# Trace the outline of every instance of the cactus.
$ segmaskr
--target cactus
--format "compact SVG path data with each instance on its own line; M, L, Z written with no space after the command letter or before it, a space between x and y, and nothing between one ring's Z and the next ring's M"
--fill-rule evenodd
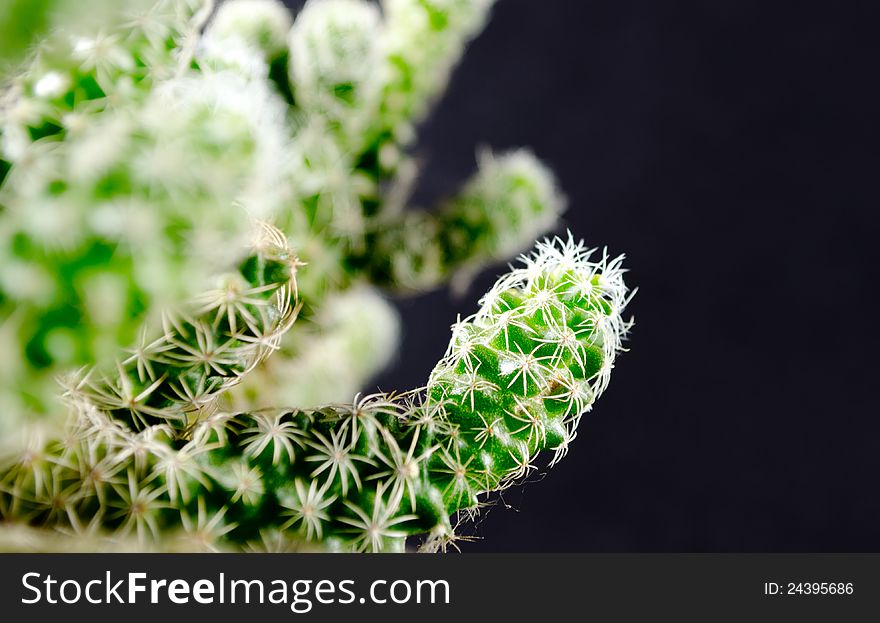
M164 316L160 335L149 335L145 326L138 344L111 369L102 373L94 370L72 375L65 382L68 394L87 400L110 417L136 430L163 422L178 431L187 431L216 408L218 398L277 349L283 336L296 318L299 308L294 300L296 288L295 274L300 262L287 248L282 233L267 226L264 233L237 272L222 276L216 289L203 292L191 304L189 313L168 313Z
M94 405L89 397L72 392L69 400L79 414L75 426L64 438L33 442L3 470L0 511L6 519L25 518L36 525L59 524L71 530L105 530L151 543L180 527L211 547L224 548L277 540L338 550L385 551L403 549L407 535L427 534L425 549L445 548L457 538L450 516L479 508L480 496L506 487L528 475L539 451L552 450L554 463L566 454L581 417L604 390L628 325L620 316L628 300L619 259L590 260L592 253L572 240L543 242L523 266L502 277L483 298L478 313L455 324L448 351L432 372L426 387L401 396L376 395L361 399L351 406L331 406L313 410L267 410L240 414L215 413L186 431L159 424L136 432Z
M438 212L401 213L415 167L404 151L414 135L412 128L440 90L466 42L480 28L491 2L387 2L383 14L365 0L311 0L293 25L284 7L269 0L234 0L222 3L210 21L211 1L163 0L145 8L140 0L108 24L85 34L57 32L44 42L26 70L11 82L0 107L0 204L5 208L0 229L0 318L7 329L0 337L15 361L0 368L0 402L5 413L41 416L54 410L56 376L81 365L113 362L119 349L133 345L144 322L157 322L162 310L210 287L218 266L231 271L241 258L229 257L229 248L244 248L252 217L276 222L311 268L300 277L305 331L321 336L334 330L317 312L326 297L366 280L401 291L414 292L440 285L454 275L466 276L488 262L504 260L554 225L563 205L550 173L526 152L482 159L479 173ZM264 385L288 386L268 369L247 382L251 392ZM272 370L301 366L293 337L277 355L288 363ZM378 360L351 382L364 382L383 363ZM299 397L289 392L279 398L295 403ZM410 36L419 36L424 47L412 46Z
M232 271L243 259L255 218L269 219L280 206L283 198L271 187L282 173L273 163L285 144L284 103L258 82L227 70L183 70L191 62L175 42L198 31L202 12L192 12L189 4L164 2L135 25L122 26L117 33L82 37L55 36L41 49L30 70L12 84L1 119L4 157L11 167L0 191L0 319L4 326L0 339L12 361L0 368L0 399L6 424L10 413L45 415L54 409L57 375L82 365L111 363L121 348L133 344L144 322L156 322L163 311L210 287L218 272Z
M283 5L273 0L239 0L235 2L226 2L221 4L210 24L208 37L227 41L233 38L239 38L246 44L255 46L267 60L271 62L287 54L287 39L292 23L290 14Z
M443 90L468 41L481 30L495 0L383 0L382 4L386 17L386 77L383 84L380 111L372 125L373 149L379 160L390 159L386 152L395 152L401 147L406 147L414 138L413 124L421 121L433 101Z
M374 282L386 284L403 291L417 291L435 287L456 274L466 276L476 267L508 257L519 250L521 236L533 238L552 227L565 202L558 193L552 174L524 150L496 156L486 151L481 155L479 172L466 185L460 194L435 212L413 211L404 214L398 222L372 232L365 247L370 250L358 259L365 265Z
M298 327L287 338L287 349L292 356L271 356L247 377L247 383L240 385L227 394L227 409L232 410L246 410L253 404L296 404L302 407L317 407L353 397L366 385L377 368L385 367L395 356L400 330L400 322L397 311L373 288L360 285L327 297L321 308L321 332Z
M565 454L581 417L603 391L629 325L621 315L628 300L619 259L599 257L572 239L546 241L484 296L478 313L454 325L449 349L421 389L350 399L395 355L399 320L382 293L413 294L451 282L459 290L485 265L505 260L554 227L566 204L551 173L527 150L480 155L478 170L459 192L428 211L406 209L417 168L409 152L417 126L441 92L462 51L486 20L493 0L384 0L380 8L364 0L310 0L295 20L274 0L156 0L132 0L97 30L53 31L0 96L0 341L8 354L0 363L0 546L19 535L36 548L55 549L60 535L75 535L97 549L400 551L417 535L428 552L456 545L458 521L476 513L491 494L525 478L544 449L551 465Z

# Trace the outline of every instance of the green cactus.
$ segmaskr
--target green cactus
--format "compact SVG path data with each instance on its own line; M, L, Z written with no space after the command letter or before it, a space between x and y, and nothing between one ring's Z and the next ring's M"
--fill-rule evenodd
M383 368L394 358L400 338L400 320L397 312L379 292L362 284L328 296L321 306L320 332L299 326L288 335L285 343L290 357L272 355L248 375L245 382L226 394L226 409L244 412L256 404L295 404L307 409L352 398L367 384L377 368ZM301 274L306 275L309 271L305 269Z
M234 38L240 38L245 44L255 46L270 63L287 55L289 29L292 25L292 19L288 10L281 4L273 0L238 0L234 2L225 2L221 3L208 27L208 37L224 41Z
M552 226L563 209L565 201L558 193L553 175L527 151L516 151L498 157L486 152L482 154L479 171L460 193L435 212L410 211L388 226L376 229L367 239L366 252L357 259L366 266L372 280L405 291L418 291L435 287L449 279L452 274L468 275L474 268L509 257L519 250L522 235L535 238Z
M444 548L456 539L451 515L479 508L480 496L503 488L527 476L539 451L552 449L554 462L566 454L580 418L603 391L628 326L620 315L628 300L619 259L590 261L591 252L570 240L545 243L518 269L503 277L483 299L477 314L456 324L447 354L436 366L425 389L402 396L371 396L346 407L336 406L313 410L274 410L237 414L215 413L184 432L162 424L135 432L96 407L87 396L71 392L69 399L78 414L75 427L65 438L32 442L3 469L0 511L7 520L21 519L41 526L59 524L73 530L102 530L153 542L182 527L215 548L267 541L302 542L336 550L383 551L403 549L407 535L427 534L426 549Z
M183 434L216 409L218 399L279 347L281 339L298 315L295 275L300 261L287 249L285 239L278 230L265 226L264 234L236 272L218 278L217 288L203 292L182 312L165 314L159 335L150 335L146 325L136 346L106 371L81 371L66 379L67 394L86 400L111 418L138 430L157 423L167 424L178 434Z
M232 0L223 4L201 32L214 4L206 0L163 0L145 8L137 1L96 31L54 33L5 92L0 107L0 260L0 342L12 355L0 368L0 421L8 428L20 417L41 417L56 411L56 376L93 362L105 367L137 340L144 322L156 325L164 310L210 287L218 270L232 270L242 259L229 250L245 248L253 217L276 221L311 268L300 278L308 342L333 338L334 326L318 313L326 298L365 280L409 292L437 286L450 277L505 258L554 225L562 206L547 170L525 153L483 160L480 172L458 197L436 213L400 214L412 169L402 150L410 139L369 139L369 128L415 122L444 83L446 75L488 10L488 2L449 4L449 19L441 20L434 4L392 2L382 14L364 0L312 0L287 34L291 20L281 4L267 0ZM289 386L272 371L302 366L303 349L291 339L276 357L287 362L254 376L249 392L263 385ZM421 28L434 53L425 55L400 45L407 28ZM365 382L386 358L359 367L348 383L325 384L325 394ZM389 118L389 101L409 101ZM383 70L364 72L365 59ZM290 76L276 67L290 60ZM296 403L290 392L280 398Z
M382 5L385 16L385 61L380 108L371 128L371 150L379 162L394 163L401 147L407 147L416 136L412 125L422 120L431 105L444 89L452 70L459 60L467 43L482 29L495 0L383 0Z
M282 176L281 167L272 164L284 147L284 102L257 81L229 71L187 69L186 42L198 30L204 11L193 11L194 3L162 2L145 16L111 34L72 38L59 33L41 48L29 71L12 84L0 117L3 142L2 156L11 166L0 190L0 322L4 323L0 341L13 360L0 368L0 400L7 425L10 413L44 415L54 410L57 376L82 365L113 362L121 348L133 344L144 321L156 323L163 311L210 287L218 271L234 270L243 258L257 218L271 218L283 201L272 185Z
M418 124L444 88L454 64L488 17L493 0L383 0L380 9L365 0L310 0L295 21L276 0L159 0L133 14L134 3L100 28L53 32L0 97L0 344L8 355L0 363L0 549L18 536L35 548L59 548L59 533L98 549L264 549L398 551L416 534L429 552L455 545L457 521L478 511L489 495L527 476L541 450L552 450L551 464L566 454L580 418L602 392L628 326L621 314L628 300L619 259L597 258L571 239L547 241L484 296L478 313L454 325L452 342L423 389L351 399L394 354L399 337L398 318L379 290L414 294L452 281L460 289L479 268L508 258L555 225L566 204L550 172L527 151L482 155L475 176L433 211L404 210L418 169L409 153Z

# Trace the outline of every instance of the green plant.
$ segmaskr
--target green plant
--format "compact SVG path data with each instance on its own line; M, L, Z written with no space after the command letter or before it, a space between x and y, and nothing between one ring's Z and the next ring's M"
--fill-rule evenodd
M286 148L285 107L266 82L228 71L199 71L187 67L193 62L193 39L208 13L193 2L165 2L114 31L85 36L56 32L39 50L28 70L14 80L5 93L0 126L2 130L0 207L0 343L10 355L0 367L0 423L12 426L16 417L42 417L57 409L55 376L84 365L111 367L123 348L133 345L145 323L157 324L163 312L214 286L219 274L234 270L244 259L252 237L262 235L254 219L268 219L282 206L284 169L277 161Z
M153 542L182 527L183 536L211 547L264 543L317 545L338 550L381 551L402 549L407 535L429 533L425 549L443 549L457 537L450 516L479 509L481 496L503 488L527 476L539 451L553 450L553 463L566 453L581 418L604 389L627 326L620 316L628 295L618 260L589 261L591 253L573 242L546 242L519 268L500 279L473 316L456 324L446 357L437 364L425 389L401 396L372 395L347 406L331 406L315 410L271 410L239 414L215 413L184 429L160 423L135 431L74 388L67 397L77 414L74 428L63 438L33 440L0 477L8 492L0 497L5 517L25 516L38 525L61 524L77 530L102 528Z
M376 6L356 0L327 0L309 3L289 35L290 63L285 39L290 20L282 5L264 0L240 0L223 3L203 33L213 3L196 0L163 0L145 9L136 1L132 13L110 20L118 25L87 34L56 32L40 47L30 65L6 89L0 116L0 206L0 316L4 325L0 342L13 356L0 369L0 403L4 413L38 418L53 410L56 376L81 365L111 366L120 349L132 345L144 323L156 323L163 310L211 287L218 268L234 270L258 219L277 223L310 267L298 280L305 306L303 332L325 336L331 329L314 312L326 297L366 279L409 292L439 285L453 273L507 257L553 226L563 205L549 173L526 152L484 160L481 170L460 196L436 213L400 213L414 165L404 150L414 135L412 127L439 90L466 40L481 23L490 3L451 2L445 14L442 3L390 2L380 28ZM289 385L278 377L306 354L290 339L276 359L287 362L259 372L242 392ZM327 384L323 393L364 383L377 368L361 365L347 382ZM433 52L428 55L399 41L403 36L418 36ZM283 402L297 402L297 393L278 395ZM370 85L354 88L359 76Z
M409 152L417 124L441 90L468 40L479 31L493 2L486 0L386 0L381 7L359 0L311 0L295 21L273 0L230 0L219 5L199 0L161 0L133 15L116 16L95 34L54 32L4 93L0 118L0 342L9 355L0 364L0 420L6 457L0 465L0 515L9 530L30 526L29 537L54 548L53 530L92 536L97 545L167 549L267 547L370 551L401 550L408 536L426 534L424 549L444 549L456 540L456 517L476 512L489 494L524 478L542 449L563 457L581 416L602 392L628 326L621 315L628 299L619 259L593 257L574 239L547 241L487 293L477 314L455 324L449 349L420 390L349 400L397 349L398 319L377 288L412 294L453 281L462 286L477 269L510 256L553 227L565 205L551 174L527 151L481 156L479 170L458 194L431 211L404 210L417 167Z

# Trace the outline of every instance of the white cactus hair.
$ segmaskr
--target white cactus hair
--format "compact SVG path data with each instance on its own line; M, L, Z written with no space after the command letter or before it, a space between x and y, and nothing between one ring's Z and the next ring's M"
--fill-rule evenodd
M383 21L378 7L364 0L309 0L297 18L289 34L290 60L289 68L291 82L297 104L309 113L318 114L340 125L343 143L348 147L360 148L358 141L378 103L380 81L375 74L380 62Z
M206 32L207 36L220 39L239 38L245 43L256 47L267 57L275 56L286 50L288 33L292 25L291 14L280 0L226 0L221 2Z
M624 349L623 344L635 323L634 318L625 319L623 313L638 289L629 290L623 277L628 271L623 265L626 255L609 256L608 249L588 248L583 240L576 240L570 229L564 238L557 236L538 243L534 251L521 256L521 261L524 265L519 272L515 270L500 281L510 284L518 282L528 288L535 273L552 274L556 272L573 272L578 278L570 281L572 291L580 294L579 289L591 286L591 294L604 300L610 307L610 313L597 315L597 322L594 326L601 338L604 355L604 363L597 382L593 388L595 399L607 388L616 355ZM599 253L598 259L593 258Z

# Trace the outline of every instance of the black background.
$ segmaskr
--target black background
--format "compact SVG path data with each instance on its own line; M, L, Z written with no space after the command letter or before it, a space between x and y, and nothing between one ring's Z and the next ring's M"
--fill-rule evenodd
M424 206L453 191L474 169L475 146L531 148L556 171L571 204L563 224L592 245L628 254L629 282L640 289L630 309L637 317L629 351L619 359L610 388L582 423L570 455L540 481L507 492L472 531L481 539L461 546L464 551L880 551L880 415L875 395L878 337L874 291L878 276L878 55L876 2L501 0L485 33L471 46L444 99L423 129L417 151L426 165L416 201ZM405 343L398 362L377 381L384 390L421 385L445 347L456 312L469 313L501 268L494 267L457 301L446 290L397 303L405 318Z

